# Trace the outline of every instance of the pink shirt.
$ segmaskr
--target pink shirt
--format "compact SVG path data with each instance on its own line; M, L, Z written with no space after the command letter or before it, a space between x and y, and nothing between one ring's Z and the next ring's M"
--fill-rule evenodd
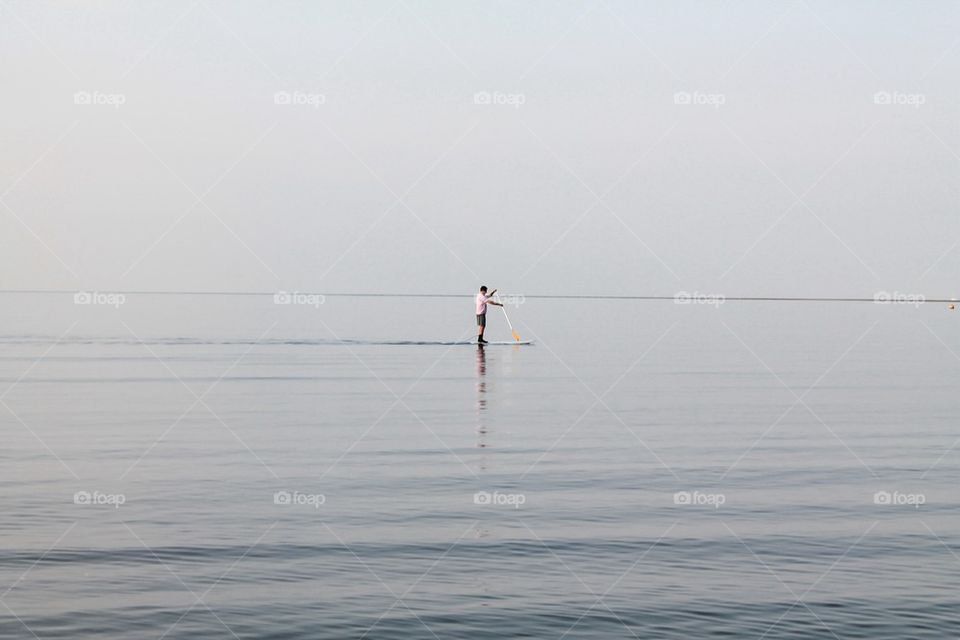
M486 304L490 297L481 293L476 296L476 315L484 315L486 312L487 304Z

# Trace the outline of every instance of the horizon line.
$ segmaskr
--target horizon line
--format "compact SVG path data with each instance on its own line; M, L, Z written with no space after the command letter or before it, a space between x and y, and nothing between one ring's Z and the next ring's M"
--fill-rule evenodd
M915 301L943 303L960 302L957 298L930 298L922 294L884 291L869 297L855 296L747 296L743 295L729 296L717 292L681 291L671 295L629 294L539 294L505 293L504 296L519 297L526 299L596 299L609 300L692 301L699 298L712 298L727 301L822 302L867 302L881 304L900 303L899 297L911 298ZM52 294L75 294L81 292L101 292L128 295L263 296L271 296L283 293L302 295L318 295L326 297L383 297L396 298L405 297L428 298L469 298L476 294L432 293L358 292L316 292L295 290L259 291L145 290L82 289L0 289L0 294L31 294L35 295ZM875 297L881 293L887 295L885 299Z

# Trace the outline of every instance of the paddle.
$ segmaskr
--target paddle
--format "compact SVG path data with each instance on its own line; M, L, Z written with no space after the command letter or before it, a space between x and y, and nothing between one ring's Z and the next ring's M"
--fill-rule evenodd
M502 303L498 293L496 295L497 301L501 303L501 309L503 310L504 314L509 326L513 337L517 342L521 342L521 337L513 327L505 308Z

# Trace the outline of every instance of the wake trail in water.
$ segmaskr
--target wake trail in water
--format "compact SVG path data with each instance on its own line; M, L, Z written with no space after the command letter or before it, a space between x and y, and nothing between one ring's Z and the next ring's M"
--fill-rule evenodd
M140 340L124 337L103 336L99 337L80 336L68 337L37 335L23 335L19 336L0 336L0 344L14 345L49 344L54 343L64 345L95 345L200 346L256 345L269 346L462 346L477 345L476 341L450 340L437 340L433 341L419 340L314 339L286 338L260 339L235 338L217 339L185 337L155 338ZM533 341L488 341L484 346L523 345L532 345Z

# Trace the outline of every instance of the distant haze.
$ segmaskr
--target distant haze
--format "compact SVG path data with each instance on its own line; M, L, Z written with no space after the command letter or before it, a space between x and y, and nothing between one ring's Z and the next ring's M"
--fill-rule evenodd
M681 290L740 295L872 295L878 290L954 296L960 262L960 3L952 1L661 2L424 2L413 0L361 2L40 2L23 0L0 4L0 81L4 87L0 125L0 289L35 289L425 292L470 294L480 283L518 293L671 294Z

